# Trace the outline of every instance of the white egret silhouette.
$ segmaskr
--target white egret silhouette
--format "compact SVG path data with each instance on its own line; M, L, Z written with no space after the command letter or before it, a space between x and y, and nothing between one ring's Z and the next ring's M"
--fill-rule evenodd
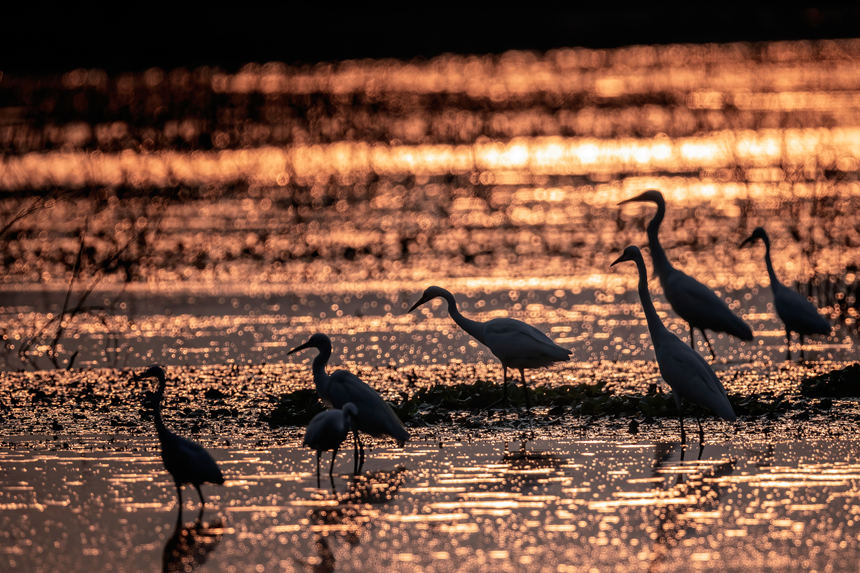
M525 395L526 409L530 409L530 400L523 369L549 366L556 362L569 360L571 351L558 345L538 329L521 321L509 318L497 318L484 322L475 321L465 317L459 312L454 296L446 289L436 286L429 286L424 292L419 300L410 307L409 313L419 306L436 298L443 298L447 301L448 313L458 326L487 347L503 363L504 397L507 401L507 368L519 369Z
M174 479L178 497L179 515L182 511L182 485L188 483L194 486L201 500L200 516L202 516L205 505L205 499L200 488L203 483L223 484L225 480L213 457L198 443L177 435L166 428L162 418L161 406L166 386L166 376L162 367L155 365L150 367L135 379L156 378L159 384L154 396L154 420L161 447L161 456L165 467Z
M335 408L342 408L348 403L353 403L359 412L351 418L351 422L355 443L355 454L354 473L359 473L364 462L364 449L359 436L359 431L375 436L387 435L395 439L401 447L410 438L409 434L390 405L381 398L378 393L355 375L345 370L336 370L330 376L326 371L326 366L332 353L331 341L327 335L317 332L306 342L290 350L288 354L292 354L307 348L316 348L319 352L312 364L314 382L317 392L321 398Z
M650 202L656 204L657 212L648 224L647 231L651 259L665 296L675 313L688 323L690 334L690 344L695 350L694 329L698 328L701 332L713 358L717 357L705 331L725 332L742 340L748 341L753 339L752 329L746 323L732 312L725 303L708 287L681 271L673 267L660 243L658 234L660 225L665 215L665 203L662 193L656 190L648 190L637 196L620 202L619 205L635 202Z
M754 244L756 240L761 240L765 246L765 261L774 299L774 306L779 317L785 325L787 349L787 359L791 360L791 332L799 333L801 360L804 359L803 345L805 336L815 334L829 335L833 329L824 317L820 315L816 307L804 296L792 289L783 285L776 276L771 259L770 240L763 227L758 227L753 230L752 234L741 243L740 247L750 244Z
M647 272L641 252L637 246L628 246L620 257L613 262L610 267L627 260L636 263L639 273L638 292L646 318L661 375L671 388L678 409L681 429L681 442L686 443L681 406L681 399L686 399L709 409L719 416L733 422L736 416L722 384L703 357L685 344L665 327L654 308L647 285ZM704 441L704 434L700 420L696 417L699 429L700 444Z

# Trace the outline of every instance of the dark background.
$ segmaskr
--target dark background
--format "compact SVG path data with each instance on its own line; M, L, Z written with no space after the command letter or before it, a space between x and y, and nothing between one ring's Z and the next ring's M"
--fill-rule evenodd
M33 73L61 71L77 67L101 67L113 71L163 67L214 65L232 69L248 62L282 61L296 63L363 57L428 57L445 52L468 53L496 53L511 49L543 50L565 46L610 47L628 44L853 37L860 36L860 2L689 3L563 2L526 2L517 3L415 2L394 3L268 2L247 1L234 3L128 2L111 4L34 2L2 8L0 30L0 71Z

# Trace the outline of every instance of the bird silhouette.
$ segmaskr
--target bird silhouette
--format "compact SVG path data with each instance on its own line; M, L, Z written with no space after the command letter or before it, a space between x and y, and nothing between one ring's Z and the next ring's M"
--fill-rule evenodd
M177 490L179 513L180 517L182 510L182 485L187 483L194 486L201 500L201 504L199 516L202 516L205 505L205 499L200 488L203 483L223 484L225 480L214 459L202 446L195 442L177 435L166 428L162 418L162 402L166 385L166 377L163 368L157 365L150 367L142 374L134 378L138 379L157 378L158 386L154 396L154 421L161 447L161 455L164 466L173 478Z
M661 375L671 388L678 409L681 429L681 442L686 443L681 406L681 398L691 401L709 409L719 416L733 422L736 417L724 387L706 361L694 350L687 346L664 326L653 305L647 285L647 273L642 255L638 247L629 245L620 257L613 262L612 266L624 261L631 261L636 264L639 272L638 292L646 318ZM704 435L700 421L697 416L699 431L700 443L704 441Z
M379 394L355 375L345 370L336 370L330 376L325 369L332 352L331 340L325 334L316 333L306 342L289 351L289 355L307 348L316 348L320 352L314 359L312 367L314 382L318 394L326 402L335 408L342 408L348 403L353 403L359 412L350 419L355 442L355 452L354 473L358 474L364 462L364 449L359 436L359 431L375 436L388 435L395 439L401 447L410 438L409 434L389 404L382 399Z
M436 286L429 286L423 293L420 299L409 308L409 313L419 306L436 298L443 298L447 301L448 313L457 325L488 348L501 362L503 367L504 399L507 400L507 369L512 368L519 370L525 395L526 409L530 408L529 395L523 369L549 366L554 363L569 360L571 351L558 345L538 329L521 321L509 318L496 318L486 322L475 321L465 317L459 312L454 296L446 289Z
M320 457L322 451L332 450L332 458L328 477L333 480L333 469L337 452L347 435L351 425L351 419L358 415L358 410L354 404L350 402L345 404L342 409L332 409L321 412L314 416L307 426L303 445L316 450L316 471L318 488L320 481Z
M673 267L660 243L658 234L660 225L665 215L665 203L662 193L656 190L648 190L637 196L620 202L619 205L635 202L651 202L657 206L657 212L648 224L647 231L651 259L665 296L675 313L688 323L690 334L690 346L695 349L694 329L699 328L713 358L717 357L705 331L725 332L742 340L748 341L753 339L752 329L746 323L732 312L725 303L708 287L681 271Z
M774 306L779 317L785 325L787 346L786 351L787 360L791 360L791 332L799 333L801 359L804 359L803 344L805 335L819 334L828 335L832 332L832 327L807 298L794 290L783 285L778 279L774 270L771 258L770 240L764 228L756 227L750 237L746 238L739 246L742 247L760 240L765 244L765 261L774 299Z

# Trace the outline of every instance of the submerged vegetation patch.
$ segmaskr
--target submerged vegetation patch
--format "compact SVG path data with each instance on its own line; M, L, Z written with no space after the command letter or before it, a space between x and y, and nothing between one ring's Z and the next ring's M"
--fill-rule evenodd
M804 379L801 383L801 395L815 397L825 396L832 397L860 397L860 363L854 363L843 368Z
M531 406L548 409L548 414L553 417L566 414L577 416L602 417L627 417L650 418L677 417L679 412L671 392L662 392L653 387L646 394L619 394L608 388L607 381L557 386L538 386L529 390ZM487 412L498 409L515 409L524 407L524 399L521 387L509 387L508 400L506 404L503 384L480 380L473 383L440 384L418 389L396 402L390 402L395 412L404 423L415 425L428 425L452 421L450 414L457 412ZM280 395L272 411L260 415L260 420L272 427L306 425L323 407L314 390L304 389ZM773 415L802 407L805 403L772 396L747 396L730 394L729 398L737 414L741 416ZM693 404L683 403L684 416L711 417L711 412Z
M679 414L672 394L653 389L645 394L619 394L607 388L605 380L597 382L558 386L539 386L530 391L532 406L550 407L549 414L554 415L566 413L596 417L613 416L675 417ZM446 411L492 409L498 407L510 407L523 406L522 392L510 392L511 404L504 404L504 393L502 385L483 381L447 386L438 385L418 390L394 408L403 421L434 423L441 420ZM729 395L735 410L740 415L754 416L791 410L792 404L780 398ZM684 403L684 415L711 416L710 412L697 406Z
M314 389L302 389L296 391L283 394L278 397L274 408L268 413L260 413L260 420L266 423L272 428L288 426L304 426L318 413L325 410Z

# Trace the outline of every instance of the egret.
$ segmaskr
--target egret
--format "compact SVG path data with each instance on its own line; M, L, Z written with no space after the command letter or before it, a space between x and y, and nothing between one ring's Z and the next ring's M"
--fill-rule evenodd
M307 348L316 348L319 352L313 362L312 368L315 387L320 397L335 408L342 408L348 403L353 403L359 412L351 418L351 426L355 442L355 452L354 473L358 474L364 462L364 449L359 437L359 430L374 436L388 435L395 439L401 447L410 437L400 420L390 406L374 390L355 375L345 370L337 370L330 375L325 370L332 351L331 340L325 334L316 333L306 342L289 351L289 355Z
M666 297L672 308L688 325L690 333L690 346L695 349L694 329L698 328L701 332L713 358L717 358L705 331L725 332L742 340L747 341L754 339L751 328L731 311L725 303L708 287L681 271L673 267L660 243L658 235L660 225L665 215L665 203L662 193L657 190L648 190L637 196L620 202L619 205L634 202L651 202L657 205L657 212L648 224L647 231L650 253L654 268Z
M772 263L770 249L770 240L764 228L758 227L753 230L752 234L741 243L740 247L750 244L754 244L756 240L761 239L765 246L765 261L774 299L774 306L779 317L785 325L787 346L787 360L791 359L790 345L792 331L798 333L801 347L801 359L804 359L803 348L804 336L814 334L830 335L832 329L828 322L808 299L796 291L781 284L776 275Z
M707 362L695 350L688 347L664 326L655 309L648 290L646 269L643 257L638 247L629 245L620 257L609 266L625 261L633 261L637 266L639 274L638 290L640 299L646 318L661 375L671 388L678 411L681 430L681 442L686 443L681 406L682 398L707 408L726 420L734 421L736 416L723 386ZM697 416L699 431L700 443L704 441L704 435L700 421Z
M157 378L158 382L154 405L154 421L161 447L161 456L165 467L174 479L178 497L180 517L182 509L182 485L188 483L194 486L201 500L200 517L205 506L205 499L200 488L203 483L223 484L225 480L213 457L199 444L175 434L166 428L162 419L161 406L166 386L166 378L164 370L159 366L152 366L135 379Z
M558 345L538 329L521 321L509 318L496 318L486 322L481 322L468 319L459 312L454 296L446 289L436 286L429 286L424 292L419 300L410 307L409 313L419 306L436 298L443 298L447 301L448 313L458 326L487 347L501 361L503 368L504 398L507 402L507 369L512 368L519 370L524 391L527 411L530 407L528 390L523 369L549 366L553 363L569 360L571 351Z
M358 410L354 404L350 402L345 404L342 409L331 409L316 414L308 424L304 438L303 445L316 450L316 471L318 487L320 479L320 459L322 451L332 450L332 458L329 473L329 477L333 480L333 468L338 450L346 438L351 425L351 419L357 416Z

